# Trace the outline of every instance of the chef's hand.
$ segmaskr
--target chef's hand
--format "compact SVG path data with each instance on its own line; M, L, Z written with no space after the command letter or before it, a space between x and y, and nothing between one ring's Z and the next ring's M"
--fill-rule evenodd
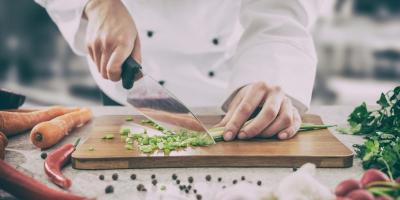
M136 26L131 16L128 11L120 0L90 0L87 4L84 11L84 17L88 19L87 37L86 38L88 52L90 56L95 63L99 72L104 79L108 79L114 81L120 80L121 74L121 66L128 56L132 56L137 62L141 62L140 42Z
M217 125L221 126L225 126L224 133L224 137L225 141L229 141L235 139L236 137L240 139L248 139L256 136L259 137L268 138L276 135L280 139L288 139L294 136L299 129L301 124L301 118L299 112L292 104L290 99L286 97L281 88L268 85L263 82L259 82L250 84L240 89L229 105L227 113L223 120ZM257 115L251 122L244 126L245 123L258 107L262 107L260 111Z

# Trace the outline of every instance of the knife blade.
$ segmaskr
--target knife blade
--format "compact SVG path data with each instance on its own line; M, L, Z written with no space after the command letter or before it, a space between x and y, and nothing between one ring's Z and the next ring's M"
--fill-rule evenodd
M183 128L203 135L214 143L216 143L204 125L193 113L193 112L169 91L161 85L153 78L149 75L144 73L140 64L136 62L133 58L128 57L122 65L122 75L121 73L123 88L128 89L127 102L135 108L142 114L149 119L155 122L171 132L175 132L180 130Z

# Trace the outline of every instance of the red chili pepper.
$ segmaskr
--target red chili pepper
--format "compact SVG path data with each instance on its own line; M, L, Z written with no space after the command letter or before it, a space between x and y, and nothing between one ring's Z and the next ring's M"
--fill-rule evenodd
M0 160L0 188L20 199L41 200L52 200L56 199L71 200L83 200L87 198L75 195L51 189L42 183L37 181L31 177L24 174L15 169L2 160Z
M53 152L48 155L44 163L44 170L46 174L52 182L61 187L65 189L69 188L72 185L71 180L64 176L61 171L63 166L65 166L70 161L71 155L75 149L76 146L79 142L79 138L75 143L75 145L70 144L66 144L57 149Z

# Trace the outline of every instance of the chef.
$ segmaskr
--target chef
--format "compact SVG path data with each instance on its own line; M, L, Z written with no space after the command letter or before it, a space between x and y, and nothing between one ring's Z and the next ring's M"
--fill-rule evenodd
M87 57L91 74L98 85L104 93L108 103L127 104L126 99L127 91L121 87L121 64L129 55L142 64L144 72L155 78L188 106L221 106L227 114L219 125L225 125L224 138L227 142L234 139L247 139L255 137L276 137L280 139L288 139L294 136L301 123L301 115L309 107L315 75L317 60L310 29L315 21L321 1L315 0L167 0L35 0L46 9L73 50L78 54ZM260 110L250 124L242 126L256 110Z

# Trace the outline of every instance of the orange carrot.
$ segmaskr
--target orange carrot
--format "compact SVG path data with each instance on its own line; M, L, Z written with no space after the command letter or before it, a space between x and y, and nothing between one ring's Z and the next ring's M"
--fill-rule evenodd
M1 131L0 134L0 159L3 160L5 155L5 147L7 146L8 142L7 138Z
M36 125L41 122L47 121L64 114L74 111L79 110L76 108L68 108L59 106L55 106L47 109L40 110L31 112L16 112L0 111L0 131L4 133L5 135L10 136L30 129Z
M55 118L49 121L40 123L33 128L30 134L30 139L32 143L36 146L40 148L48 148L54 145L61 140L64 136L68 134L68 132L74 128L81 126L88 122L92 118L92 114L90 109L85 108Z

